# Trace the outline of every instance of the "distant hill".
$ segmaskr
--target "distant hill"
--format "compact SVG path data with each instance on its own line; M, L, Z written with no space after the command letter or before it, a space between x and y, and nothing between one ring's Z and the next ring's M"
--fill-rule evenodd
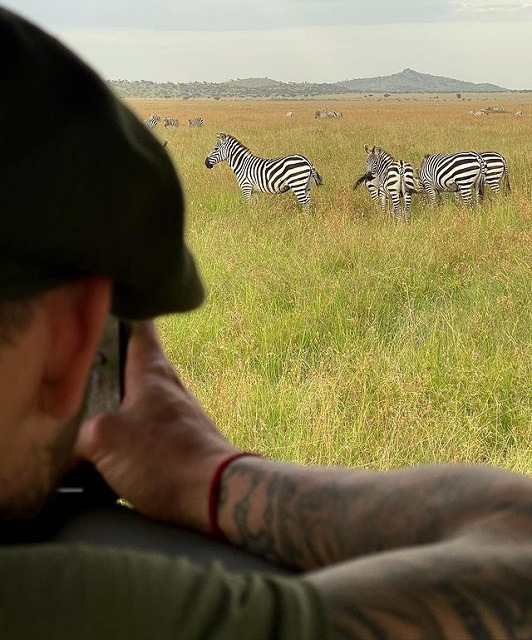
M143 98L180 98L185 100L192 98L267 98L271 99L316 97L322 95L330 95L356 93L471 93L506 92L510 90L490 83L475 83L421 73L408 68L400 72L387 76L347 80L334 83L309 83L283 82L265 78L252 78L232 80L220 83L201 82L179 83L160 83L144 80L135 81L119 80L108 80L109 84L120 97Z
M383 76L338 82L335 86L339 86L351 92L379 92L412 93L479 92L505 92L509 90L491 83L475 83L421 73L407 68L402 71L388 76Z

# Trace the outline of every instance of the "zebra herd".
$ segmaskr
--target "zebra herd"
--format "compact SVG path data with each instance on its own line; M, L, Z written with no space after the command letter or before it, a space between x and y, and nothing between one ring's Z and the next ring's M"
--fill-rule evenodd
M361 183L365 184L373 201L379 199L382 211L386 211L387 200L391 200L394 218L409 220L412 195L418 193L425 194L433 206L440 195L443 199L447 193L456 193L468 207L473 204L473 191L479 204L482 200L486 184L494 193L499 193L502 185L506 193L510 193L510 186L507 161L500 153L492 151L480 152L470 151L429 154L425 155L419 169L415 170L411 164L403 160L397 160L381 147L364 145L366 156L366 171L354 184L355 190ZM256 156L243 144L233 136L225 133L218 133L216 145L205 160L205 166L210 169L220 162L226 161L234 173L245 201L249 201L253 192L261 192L273 194L292 191L302 207L307 210L310 206L310 189L313 181L317 186L323 184L323 179L309 159L302 155L296 154L272 159ZM401 212L401 200L404 206Z
M145 125L152 129L157 127L158 123L161 121L161 117L157 114L151 114L143 121ZM175 128L179 126L179 120L176 118L165 116L163 120L163 124L165 128ZM202 127L204 124L204 119L201 117L197 117L188 120L188 127Z
M435 205L439 195L443 197L449 192L458 194L467 206L473 205L473 191L478 204L482 201L486 184L494 193L499 193L502 185L506 193L510 193L510 186L507 161L500 153L492 151L481 152L469 151L445 154L441 153L425 155L419 169L415 171L410 163L401 160L397 161L386 151L380 147L370 148L365 144L366 160L366 172L354 184L355 190L361 183L365 184L373 200L379 199L382 211L386 211L387 198L391 199L393 215L397 218L401 217L401 198L403 202L403 212L405 220L409 220L411 198L414 193L425 193L431 204Z

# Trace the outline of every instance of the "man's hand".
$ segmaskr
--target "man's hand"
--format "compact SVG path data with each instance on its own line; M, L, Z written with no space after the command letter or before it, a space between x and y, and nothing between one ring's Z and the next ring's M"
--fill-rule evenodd
M128 349L125 377L125 396L119 412L99 415L81 425L75 452L83 458L90 460L117 494L132 503L137 510L148 516L205 531L208 529L208 495L210 482L218 463L236 450L219 432L194 397L184 386L164 354L154 325L150 322L133 323Z

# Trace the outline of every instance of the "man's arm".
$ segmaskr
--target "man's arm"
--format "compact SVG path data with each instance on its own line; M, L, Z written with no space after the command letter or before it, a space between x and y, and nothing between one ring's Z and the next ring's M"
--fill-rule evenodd
M532 637L532 483L530 479L486 467L434 466L383 473L357 472L353 470L306 468L245 458L235 461L224 474L219 515L222 528L232 541L269 558L306 568L327 567L307 574L302 578L317 587L338 638L392 638L503 639Z
M319 592L339 638L525 638L532 637L531 603L532 585L532 479L491 468L454 465L429 466L382 473L342 468L313 468L248 457L234 460L221 476L218 525L229 540L256 553L308 571L302 579L311 582ZM207 532L209 525L209 487L218 465L236 449L221 435L165 359L152 326L141 325L134 328L126 376L126 396L121 413L98 418L83 426L78 443L79 454L93 461L112 487L144 514Z
M510 640L532 638L532 547L531 542L507 540L489 543L474 536L466 537L457 540L423 547L380 554L307 574L302 578L313 584L321 594L327 616L338 639L378 640L392 638L408 640L466 640Z

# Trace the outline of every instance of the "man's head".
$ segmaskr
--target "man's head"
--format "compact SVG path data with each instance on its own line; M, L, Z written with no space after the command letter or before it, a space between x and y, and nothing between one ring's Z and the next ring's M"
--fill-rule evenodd
M51 36L11 13L0 8L0 82L2 96L0 192L2 196L0 235L0 518L28 512L52 486L71 453L79 409L102 328L109 311L124 319L141 319L195 308L203 300L203 290L192 258L184 242L184 204L180 184L171 161L160 143L93 71Z

